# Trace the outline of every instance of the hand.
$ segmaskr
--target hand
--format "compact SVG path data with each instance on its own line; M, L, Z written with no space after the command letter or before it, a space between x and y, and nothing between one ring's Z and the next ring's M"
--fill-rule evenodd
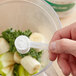
M54 61L57 57L57 59L58 63L61 69L64 74L64 75L68 76L71 72L73 76L76 76L76 23L73 24L67 27L61 29L55 33L50 43L49 48L50 60Z

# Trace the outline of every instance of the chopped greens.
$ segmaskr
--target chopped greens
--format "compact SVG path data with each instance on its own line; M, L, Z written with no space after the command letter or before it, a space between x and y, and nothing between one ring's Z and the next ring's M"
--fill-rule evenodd
M30 55L37 60L40 61L41 55L42 55L42 51L38 52L35 50L37 49L31 48L29 52L25 54L22 54L18 53L22 58L28 55Z
M26 35L24 36L31 37L29 36L33 33L29 30L25 30L27 31L23 32L19 30L14 30L11 28L12 29L8 29L3 32L2 31L2 36L0 36L7 40L8 44L9 42L10 47L9 51L13 53L16 51L17 51L15 46L14 43L15 39L19 36L22 35ZM30 55L37 60L40 61L41 56L42 54L42 50L41 52L37 52L36 49L32 48L31 48L29 52L25 54L20 54L19 52L19 55L23 58L25 56Z
M19 30L17 31L18 30L13 30L12 28L7 30L3 32L2 33L2 37L7 40L10 46L10 50L8 51L13 52L17 51L16 50L14 43L15 39L20 35L26 35L28 37L33 33L29 30L25 30L27 31L23 32Z
M19 76L18 70L19 68L19 64L14 64L14 68L13 72L14 76Z

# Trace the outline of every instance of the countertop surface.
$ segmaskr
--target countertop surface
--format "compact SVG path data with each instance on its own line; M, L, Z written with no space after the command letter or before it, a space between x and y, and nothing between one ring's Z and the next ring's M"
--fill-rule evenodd
M74 12L68 17L61 19L60 19L63 27L65 27L75 22L76 22L76 11ZM58 75L59 76L64 76L59 67L57 63L57 62L56 60L53 64L54 67ZM71 74L70 76L72 76Z

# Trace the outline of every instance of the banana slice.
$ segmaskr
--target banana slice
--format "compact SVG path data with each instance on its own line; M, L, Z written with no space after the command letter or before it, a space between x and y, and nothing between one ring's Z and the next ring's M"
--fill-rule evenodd
M9 72L9 73L6 74L6 76L14 76L13 73L14 66L13 68L12 66Z
M29 37L31 41L40 42L44 43L45 42L45 38L42 34L38 33L31 33L33 34Z
M7 75L10 71L11 70L13 69L13 66L8 66L10 67L5 67L2 69L3 73Z
M16 63L20 63L21 59L21 58L16 51L14 54L14 60Z
M8 52L8 53L3 54L0 60L1 60L1 62L4 68L5 67L10 66L14 64L15 62L14 61L14 57L12 53Z
M3 73L8 74L11 69L9 68L11 67L6 67L2 69L2 71Z
M32 34L29 38L31 41L44 43L46 42L45 39L45 37L40 33L35 33L37 32L33 33ZM40 52L42 50L40 49L36 49L37 52Z
M8 51L9 51L9 45L7 41L3 38L0 38L0 54L2 54Z
M21 60L21 64L26 70L27 71L31 74L32 74L39 70L41 66L41 64L35 59L30 56L26 56L22 59Z

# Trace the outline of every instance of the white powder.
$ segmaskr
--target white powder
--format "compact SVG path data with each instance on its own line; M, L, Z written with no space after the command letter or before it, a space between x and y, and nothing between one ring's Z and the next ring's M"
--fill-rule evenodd
M15 41L15 46L18 52L22 54L23 54L29 51L30 47L29 49L30 43L29 45L29 40L26 36L20 35L22 36L17 37Z

